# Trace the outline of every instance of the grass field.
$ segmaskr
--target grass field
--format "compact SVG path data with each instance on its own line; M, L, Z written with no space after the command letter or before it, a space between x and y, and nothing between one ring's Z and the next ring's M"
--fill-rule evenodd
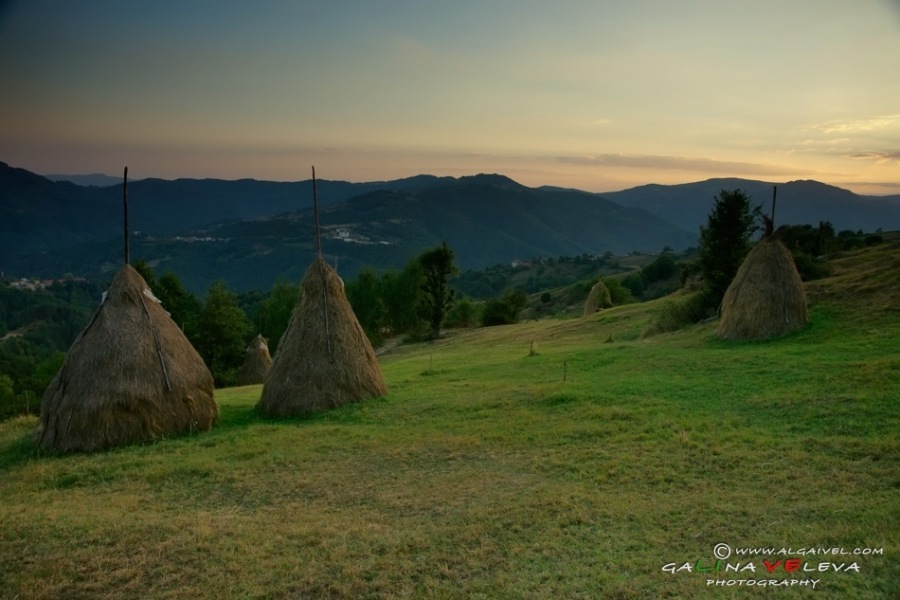
M41 456L28 440L36 420L24 417L0 423L0 596L7 598L839 598L900 598L900 246L895 242L836 259L834 277L809 285L812 324L798 334L758 344L717 341L714 322L648 338L643 334L666 300L611 309L588 319L550 320L452 333L435 344L402 345L381 359L390 395L298 421L270 421L252 412L260 386L218 390L221 423L209 433L93 455ZM815 588L707 587L707 580L819 580ZM792 549L794 553L728 558L718 572L696 572L716 565L713 547ZM808 548L882 548L882 555L798 555ZM799 557L809 571L785 572L783 561L770 575L763 563ZM757 571L721 572L725 564L753 564ZM820 563L843 564L845 570L818 572ZM662 568L671 563L692 567L671 574Z

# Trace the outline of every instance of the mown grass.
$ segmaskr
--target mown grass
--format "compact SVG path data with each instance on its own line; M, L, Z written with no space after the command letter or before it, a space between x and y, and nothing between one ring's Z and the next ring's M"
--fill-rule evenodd
M585 319L540 322L454 333L433 344L403 346L381 359L390 396L303 419L270 421L253 413L259 386L217 391L222 421L209 433L93 455L43 456L28 442L34 419L22 418L0 423L0 597L17 598L728 598L759 597L892 598L900 587L900 441L900 376L897 245L887 245L838 259L834 277L810 286L812 325L795 335L760 343L722 342L713 337L714 323L644 338L661 303L625 306ZM665 563L712 563L712 547L722 541L736 547L879 547L885 555L865 557L806 557L807 562L859 563L860 572L806 574L821 580L816 589L709 588L704 574L663 572ZM798 575L767 575L759 558L754 579L793 579Z

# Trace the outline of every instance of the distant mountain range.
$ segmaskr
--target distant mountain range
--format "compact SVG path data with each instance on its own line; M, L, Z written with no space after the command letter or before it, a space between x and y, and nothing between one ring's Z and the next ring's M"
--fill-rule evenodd
M82 186L107 187L122 183L123 177L116 177L103 174L95 173L93 174L76 174L72 175L60 174L47 174L43 176L52 181L67 181Z
M501 175L480 175L458 178L423 175L394 181L358 183L318 180L317 186L324 251L345 277L352 277L361 268L399 268L424 249L446 241L454 250L461 268L480 268L502 262L547 256L658 251L667 246L680 250L696 244L698 227L705 222L716 194L723 189L742 189L768 208L773 184L739 179L719 179L678 186L644 186L621 192L599 194L549 187L529 188ZM128 183L132 259L144 259L159 270L174 270L192 291L202 292L210 282L223 278L234 290L268 289L278 276L297 281L315 253L311 180L285 183L248 180L145 179ZM0 163L0 269L8 275L54 277L69 273L97 279L122 261L122 184L81 186L68 181L57 181ZM830 220L837 229L900 229L900 196L869 198L816 182L793 182L778 185L777 223L816 223Z
M777 184L775 224L808 224L817 225L819 221L829 221L839 230L849 229L869 232L881 228L888 230L900 230L900 195L884 196L863 196L844 189L809 180ZM623 191L603 194L604 198L629 207L641 208L662 217L681 228L693 231L706 222L716 194L723 190L740 189L752 198L753 204L762 204L765 212L769 214L775 183L732 178L725 178L680 185L646 185Z

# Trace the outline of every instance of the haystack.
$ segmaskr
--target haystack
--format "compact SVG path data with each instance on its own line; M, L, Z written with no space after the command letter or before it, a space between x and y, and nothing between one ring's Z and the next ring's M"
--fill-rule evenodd
M248 346L244 362L238 375L238 385L245 385L260 384L264 382L272 363L272 361L265 338L260 333Z
M765 339L791 332L803 327L809 320L806 296L804 287L789 250L781 241L773 237L766 237L759 241L748 254L724 295L717 335L723 338L738 340L752 340Z
M166 436L210 429L217 419L218 409L213 397L213 377L192 345L158 302L139 273L127 264L114 278L102 304L87 327L73 343L62 366L48 387L42 399L40 420L35 435L41 448L62 451L95 451L137 442L146 442Z
M257 406L262 413L273 416L292 416L329 409L353 402L385 395L387 391L374 351L358 321L344 293L343 283L334 270L320 256L310 266L301 285L301 293L287 329L280 341L277 353L263 387L261 398Z
M611 296L609 290L602 280L598 280L591 289L584 307L584 316L589 316L594 314L599 310L603 308L608 308L612 306Z

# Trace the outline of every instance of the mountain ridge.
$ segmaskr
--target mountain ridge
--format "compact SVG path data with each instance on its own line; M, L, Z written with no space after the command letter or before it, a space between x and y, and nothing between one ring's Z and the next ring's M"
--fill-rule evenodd
M420 251L446 240L455 250L461 268L480 268L503 262L548 256L659 251L666 246L679 250L696 244L699 225L705 222L717 192L740 187L768 212L773 186L778 185L777 224L816 224L829 219L837 229L900 229L900 197L866 197L812 180L778 184L725 177L675 186L653 184L606 194L549 186L527 187L502 174L481 173L456 178L420 175L392 181L356 183L317 179L324 248L346 277L363 268L399 268ZM191 290L200 291L214 279L224 279L239 289L270 287L277 277L298 279L315 252L311 181L273 182L253 180L184 179L170 180L151 178L129 182L129 223L132 230L132 256L179 274ZM122 183L104 188L79 186L69 182L58 182L0 163L0 271L30 276L53 277L68 273L97 278L121 262Z
M695 230L706 221L716 195L723 190L740 189L750 196L752 205L762 204L765 214L770 212L773 188L777 188L776 201L776 224L817 225L819 221L830 221L837 230L849 229L871 231L879 228L900 230L900 195L878 196L859 195L845 189L813 180L797 180L780 183L734 178L713 178L699 182L671 185L649 184L616 192L600 194L605 198L624 205L644 209L665 218L681 228Z

